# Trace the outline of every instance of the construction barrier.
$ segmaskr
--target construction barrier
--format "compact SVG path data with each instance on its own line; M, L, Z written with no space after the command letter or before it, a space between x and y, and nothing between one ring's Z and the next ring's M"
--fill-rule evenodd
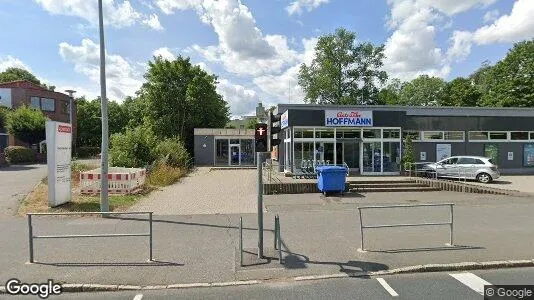
M132 194L137 192L145 182L146 178L146 169L138 168L126 168L110 167L108 171L108 190L109 194ZM81 194L100 194L100 168L80 173L80 180Z

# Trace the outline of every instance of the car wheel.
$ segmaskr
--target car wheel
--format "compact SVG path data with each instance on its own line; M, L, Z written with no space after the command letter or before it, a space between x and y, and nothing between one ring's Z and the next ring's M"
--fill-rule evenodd
M477 181L478 181L482 183L489 183L493 180L492 179L491 175L490 175L486 173L481 173L476 176Z

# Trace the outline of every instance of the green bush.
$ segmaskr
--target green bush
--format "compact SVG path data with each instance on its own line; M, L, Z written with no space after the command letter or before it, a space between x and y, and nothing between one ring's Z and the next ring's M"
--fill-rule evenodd
M79 147L77 148L76 149L76 156L79 158L86 158L93 157L97 156L100 152L100 147Z
M12 164L25 163L32 163L36 162L36 153L33 149L20 146L10 146L4 149L4 151L5 157L8 163Z
M404 168L404 170L409 170L414 169L415 158L415 154L412 140L411 136L407 135L404 141L403 150L402 165Z
M177 167L186 168L189 161L189 155L183 143L180 139L176 138L168 138L160 142L159 142L155 150L155 155L157 159L166 164L173 167Z
M129 128L123 133L119 133L111 135L110 162L112 166L123 167L144 167L151 163L155 160L155 150L157 143L156 137L149 128L142 126L143 127Z
M184 168L173 167L160 162L156 164L152 170L148 173L147 178L147 183L154 186L167 186L175 183L184 176L186 172Z

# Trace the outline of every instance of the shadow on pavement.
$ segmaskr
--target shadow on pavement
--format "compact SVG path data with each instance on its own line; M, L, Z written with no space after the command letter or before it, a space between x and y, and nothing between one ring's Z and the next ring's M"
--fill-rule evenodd
M34 262L34 264L61 267L103 267L108 266L112 267L123 266L145 266L149 267L160 266L184 266L184 264L171 262L161 261L155 260L151 262L147 261L148 262L134 262L128 263L130 262L120 263L69 263L63 262L64 263L47 262Z
M400 253L417 252L440 251L466 250L477 250L486 249L485 247L475 246L459 245L456 245L452 246L431 247L411 248L396 249L378 250L370 250L366 249L366 252L381 253Z
M364 261L330 262L332 261L315 261L311 260L305 255L288 252L287 251L284 257L284 267L288 269L303 269L308 267L307 264L322 265L335 265L340 267L339 271L349 274L364 272L370 272L384 270L388 270L389 268L387 265L380 263Z
M0 170L3 171L22 171L36 169L40 166L37 165L9 165L11 166L2 167Z
M490 183L492 184L511 184L513 183L509 181L499 180L495 180Z

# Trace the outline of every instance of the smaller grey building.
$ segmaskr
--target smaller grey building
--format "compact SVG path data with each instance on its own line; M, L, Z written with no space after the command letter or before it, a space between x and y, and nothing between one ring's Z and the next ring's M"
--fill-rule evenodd
M251 166L255 165L254 136L254 129L223 129L201 128L194 128L194 160L196 166Z

